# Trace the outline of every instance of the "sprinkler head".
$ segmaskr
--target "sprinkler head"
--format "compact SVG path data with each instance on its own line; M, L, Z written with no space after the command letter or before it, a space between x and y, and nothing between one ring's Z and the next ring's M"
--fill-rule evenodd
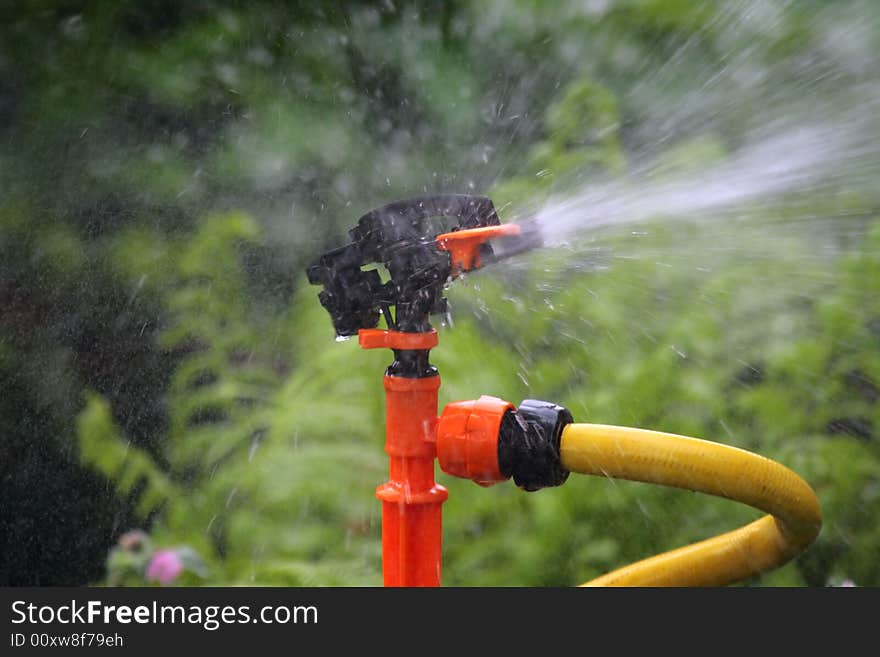
M319 256L307 268L309 283L325 288L317 295L330 316L338 336L354 336L362 329L375 328L383 315L390 329L402 332L424 333L431 330L430 315L447 313L447 300L443 295L444 285L464 272L481 267L498 259L488 240L499 238L510 241L505 256L525 250L522 245L528 243L534 246L534 235L527 234L516 224L501 225L492 201L484 196L448 194L414 198L397 201L367 212L349 232L351 242ZM384 281L379 269L373 265L383 267L389 279Z

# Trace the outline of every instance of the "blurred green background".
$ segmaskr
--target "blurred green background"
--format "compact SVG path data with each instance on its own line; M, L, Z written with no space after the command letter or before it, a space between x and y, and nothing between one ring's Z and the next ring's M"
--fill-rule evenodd
M873 2L705 3L682 0L377 2L61 1L4 3L0 13L0 578L2 585L149 584L143 568L155 549L179 550L185 568L175 582L211 585L381 585L381 517L374 490L386 478L382 375L390 354L361 351L354 341L340 343L303 272L309 259L340 241L362 213L397 198L440 191L488 194L505 222L580 184L626 175L650 155L655 175L685 175L726 157L767 117L796 120L803 108L852 109L857 94L876 85L878 33L861 28L857 45L848 30L878 24L880 6ZM880 585L880 233L876 159L862 171L778 204L757 204L736 217L681 221L573 237L564 247L539 250L470 276L447 291L453 312L431 357L443 376L440 403L490 394L518 403L529 396L566 404L579 421L637 426L702 437L755 451L793 468L817 490L826 520L816 543L797 560L746 586ZM470 586L573 585L647 556L729 530L758 516L754 509L681 491L573 475L563 487L526 494L508 483L486 489L437 473L451 495L444 507L444 584Z

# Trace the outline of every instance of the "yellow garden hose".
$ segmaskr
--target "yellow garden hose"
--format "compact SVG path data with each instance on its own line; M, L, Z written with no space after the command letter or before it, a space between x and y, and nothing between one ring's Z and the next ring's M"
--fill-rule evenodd
M590 424L568 424L563 431L560 444L562 465L573 472L666 485L701 492L741 502L770 514L736 530L628 565L586 583L581 586L721 586L778 567L801 553L817 536L821 526L821 512L817 498L811 487L794 472L774 461L741 449L704 440L642 429Z

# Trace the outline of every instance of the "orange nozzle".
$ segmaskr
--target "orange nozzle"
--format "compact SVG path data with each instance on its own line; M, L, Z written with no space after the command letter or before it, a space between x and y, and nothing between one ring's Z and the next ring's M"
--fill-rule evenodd
M463 272L481 267L480 254L480 246L490 239L503 236L519 236L522 228L517 224L503 224L455 231L442 234L436 237L437 248L450 252L453 277Z

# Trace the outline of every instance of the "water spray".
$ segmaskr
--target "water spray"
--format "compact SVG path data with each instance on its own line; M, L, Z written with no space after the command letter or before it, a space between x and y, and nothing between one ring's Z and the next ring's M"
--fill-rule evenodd
M488 486L512 479L519 488L531 492L563 484L572 472L662 484L736 500L766 512L766 516L739 529L623 567L584 585L663 586L723 585L778 567L804 551L817 536L822 523L819 503L811 487L787 467L748 451L704 440L635 428L576 423L565 406L528 398L517 406L494 396L449 403L438 417L439 371L429 362L429 352L440 343L429 318L449 312L443 294L448 284L468 272L543 244L535 223L502 224L489 197L450 194L400 200L366 213L349 233L351 242L317 257L307 268L309 282L324 287L319 297L341 339L357 335L362 349L391 348L394 359L383 374L386 397L386 452L389 457L389 480L376 489L382 504L383 579L386 586L440 586L442 549L441 507L448 497L447 489L435 481L435 461L445 473Z

